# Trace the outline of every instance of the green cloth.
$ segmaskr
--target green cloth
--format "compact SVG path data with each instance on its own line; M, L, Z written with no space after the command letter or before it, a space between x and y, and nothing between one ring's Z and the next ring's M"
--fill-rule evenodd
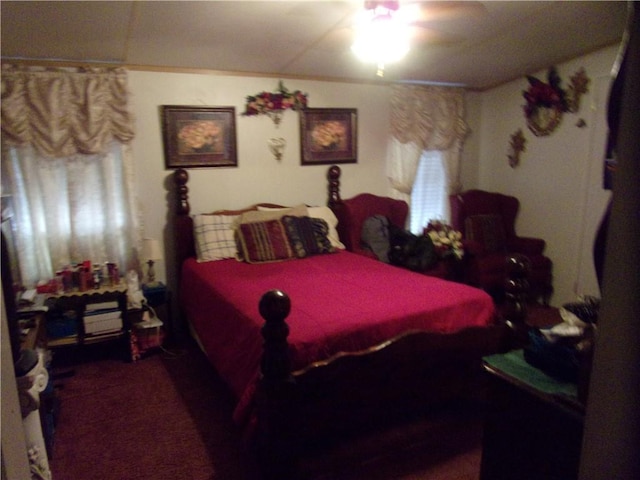
M484 362L507 375L516 379L530 386L535 389L548 394L565 396L573 398L577 398L577 385L573 383L563 382L555 379L529 364L525 359L523 350L515 350L502 354L495 354L483 358Z

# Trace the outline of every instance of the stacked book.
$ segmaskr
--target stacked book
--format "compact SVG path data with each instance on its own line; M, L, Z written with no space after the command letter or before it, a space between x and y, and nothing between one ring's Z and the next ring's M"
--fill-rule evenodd
M110 301L94 303L90 303L86 305L83 319L85 335L102 335L121 331L123 326L122 319L122 313L118 305L118 301Z

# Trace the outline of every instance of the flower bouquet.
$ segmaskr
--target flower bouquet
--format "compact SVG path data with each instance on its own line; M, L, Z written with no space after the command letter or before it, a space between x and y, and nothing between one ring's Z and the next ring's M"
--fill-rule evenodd
M454 229L449 225L437 220L430 220L428 224L423 230L423 234L431 239L434 246L435 251L439 258L444 259L450 257L459 260L463 258L464 254L464 249L462 241L462 236L461 232Z

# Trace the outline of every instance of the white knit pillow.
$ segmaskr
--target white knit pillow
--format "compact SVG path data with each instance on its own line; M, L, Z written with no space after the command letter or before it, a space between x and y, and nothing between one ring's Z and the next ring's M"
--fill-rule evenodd
M234 233L237 223L238 216L234 215L219 215L203 214L201 215L195 215L193 219L196 253L198 262L203 262L212 261L236 257L237 246L234 237Z

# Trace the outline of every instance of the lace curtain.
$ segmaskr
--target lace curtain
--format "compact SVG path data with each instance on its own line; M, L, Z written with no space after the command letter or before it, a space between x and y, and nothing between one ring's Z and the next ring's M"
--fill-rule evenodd
M22 283L27 286L52 278L57 269L87 260L97 263L116 262L123 271L133 268L138 270L137 253L141 239L139 216L134 193L133 166L129 142L134 137L133 120L127 108L127 74L123 69L54 70L2 67L2 195L10 196L13 209L13 231Z
M443 151L446 167L449 193L457 193L460 189L460 151L469 128L464 120L464 90L457 88L426 86L400 85L392 87L391 106L391 138L388 145L387 162L387 175L393 189L393 196L409 202L421 152L428 150Z

